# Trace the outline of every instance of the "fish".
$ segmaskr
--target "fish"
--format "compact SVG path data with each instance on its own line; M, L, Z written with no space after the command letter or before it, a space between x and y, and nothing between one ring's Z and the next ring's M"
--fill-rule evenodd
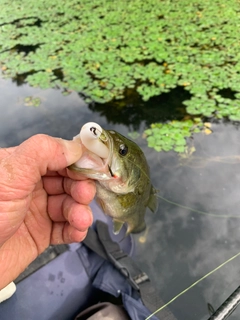
M126 235L133 233L138 233L146 229L145 214L148 207L152 212L156 212L157 208L157 200L156 191L151 182L149 168L145 155L139 146L134 142L114 130L102 130L101 134L98 139L102 143L109 149L109 154L106 159L102 158L90 151L82 144L83 152L82 156L77 163L70 165L69 169L96 181L96 199L105 214L113 218L113 230L114 234L118 234L126 222L127 228ZM75 139L81 143L80 137L76 135Z

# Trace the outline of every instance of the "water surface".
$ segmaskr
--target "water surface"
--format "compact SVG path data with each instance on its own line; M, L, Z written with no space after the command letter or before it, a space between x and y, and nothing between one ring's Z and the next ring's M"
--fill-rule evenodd
M136 243L136 253L135 258L154 282L158 289L161 296L166 302L197 280L240 251L239 229L240 225L240 219L227 217L221 218L195 213L187 209L159 200L159 208L157 214L147 213L146 218L148 228L144 233L134 236ZM240 151L239 132L237 126L231 123L217 123L212 125L213 133L209 135L197 134L191 142L197 150L188 161L180 160L179 156L173 152L163 153L158 153L147 147L145 140L139 137L136 141L144 150L151 169L153 184L159 191L160 196L179 204L202 211L231 216L235 215L240 217L240 201L239 197L240 185L240 163L239 159ZM114 129L127 136L129 128L122 124L112 124L107 121L105 116L91 111L77 93L64 97L59 90L43 90L31 88L27 85L17 86L9 80L0 79L0 147L4 147L16 145L36 133L44 133L54 136L70 139L79 132L82 125L90 120L96 122L106 129ZM173 302L170 306L178 320L203 320L209 317L207 303L211 303L215 309L237 288L240 270L240 258L236 258ZM39 97L43 103L38 107L24 106L24 98L28 96ZM240 319L240 307L228 319L235 320ZM139 131L141 134L145 125L141 123Z

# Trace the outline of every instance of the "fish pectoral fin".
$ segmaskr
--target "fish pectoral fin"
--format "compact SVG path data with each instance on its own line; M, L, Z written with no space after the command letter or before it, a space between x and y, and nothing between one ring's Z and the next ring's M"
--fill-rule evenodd
M113 230L114 234L119 234L120 231L124 223L125 222L123 222L113 219Z
M147 205L152 212L155 213L157 211L158 207L157 191L155 188L151 187L151 190L149 199Z

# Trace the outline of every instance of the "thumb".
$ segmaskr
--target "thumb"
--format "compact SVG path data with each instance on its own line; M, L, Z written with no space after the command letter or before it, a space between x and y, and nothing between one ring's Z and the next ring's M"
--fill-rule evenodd
M42 134L38 134L30 138L21 144L16 151L16 155L19 160L22 164L27 163L36 166L42 176L46 174L47 170L56 171L63 169L75 162L81 157L82 153L82 149L80 144L72 140L70 141L59 138L55 138L47 135Z

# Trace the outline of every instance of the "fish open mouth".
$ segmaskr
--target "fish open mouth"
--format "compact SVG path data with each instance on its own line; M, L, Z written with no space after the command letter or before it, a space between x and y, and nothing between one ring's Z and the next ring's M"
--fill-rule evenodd
M79 136L74 137L74 140L79 142L81 144L83 152L81 158L68 168L71 170L76 171L86 175L90 177L99 179L103 180L108 179L114 176L114 174L112 171L111 166L113 151L113 142L111 137L104 129L99 139L99 142L104 144L109 149L109 154L107 158L101 158L100 156L89 150L83 144ZM101 144L100 145L101 148Z

